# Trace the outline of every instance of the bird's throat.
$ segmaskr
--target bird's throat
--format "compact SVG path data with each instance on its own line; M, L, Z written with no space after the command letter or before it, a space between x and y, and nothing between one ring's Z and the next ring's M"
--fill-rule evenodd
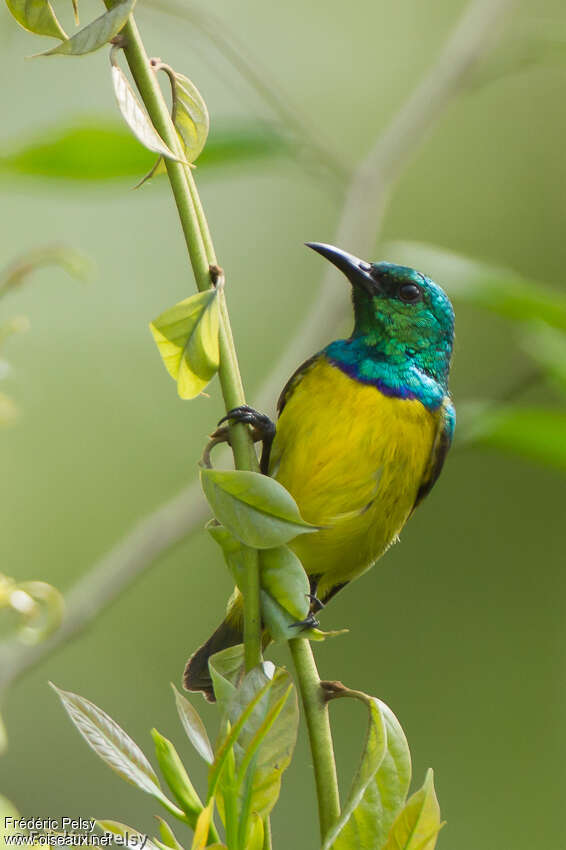
M325 348L324 354L330 363L356 381L374 386L386 396L419 401L430 410L436 410L441 404L447 392L443 383L425 369L419 368L419 364L400 348L387 351L362 337L353 337L347 340L336 340Z

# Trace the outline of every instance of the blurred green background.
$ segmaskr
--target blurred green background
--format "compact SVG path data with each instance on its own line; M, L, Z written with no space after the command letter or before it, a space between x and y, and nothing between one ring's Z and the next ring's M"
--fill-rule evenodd
M321 674L378 696L391 706L407 731L418 785L432 765L446 827L438 847L489 850L563 847L563 797L566 779L564 477L560 472L513 455L460 447L449 459L440 483L384 560L323 612L324 628L349 627L350 633L316 648ZM1 387L18 401L23 414L15 427L0 431L1 507L0 570L18 579L41 578L66 590L137 521L193 479L204 440L222 409L216 382L210 397L181 403L157 356L147 325L157 314L194 290L167 181L130 191L137 178L82 182L18 175L1 167L0 266L39 244L63 240L94 260L93 282L77 285L56 268L44 269L0 304L1 316L28 315L32 330L10 342L11 377ZM110 817L152 832L157 805L113 775L84 745L46 684L49 679L98 703L150 754L152 725L175 741L194 778L205 776L178 723L169 683L178 683L187 656L220 619L231 584L214 544L200 531L159 561L81 636L13 686L3 708L10 748L0 762L0 790L27 816ZM384 222L384 239L430 242L565 289L566 68L558 49L529 66L487 70L483 80L449 106L397 185ZM358 1L346 10L338 1L276 4L219 1L213 9L272 73L346 165L357 162L434 59L464 6L447 0ZM341 204L329 182L304 171L294 154L278 154L196 171L221 264L228 270L229 304L249 401L317 295L322 264L303 247L304 240L333 241ZM118 124L106 51L81 59L25 60L45 42L20 30L2 5L0 27L3 117L0 144L4 154L80 121ZM191 77L207 100L214 129L270 116L259 97L195 29L142 8L136 15L148 50ZM512 324L469 306L457 306L457 339L452 386L455 401L498 397L530 368ZM312 771L303 731L273 819L275 846L317 847ZM528 32L546 31L566 40L566 14L561 3L542 0L535 11L521 6L509 17L501 57ZM360 752L364 709L347 703L333 707L336 748L344 787ZM528 403L553 404L551 390L538 384L526 396ZM198 700L198 707L214 731L215 713ZM100 12L87 2L82 13L85 22ZM140 177L151 159L140 150ZM284 647L273 656L288 665Z

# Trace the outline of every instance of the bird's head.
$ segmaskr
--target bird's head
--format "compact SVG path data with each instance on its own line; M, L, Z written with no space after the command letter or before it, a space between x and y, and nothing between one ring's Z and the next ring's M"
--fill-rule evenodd
M355 322L352 339L362 339L368 347L375 347L377 356L386 356L391 362L413 360L417 367L438 378L446 378L449 371L454 332L454 312L449 299L442 289L429 278L411 268L385 262L369 263L330 245L318 243L306 243L342 271L351 283Z

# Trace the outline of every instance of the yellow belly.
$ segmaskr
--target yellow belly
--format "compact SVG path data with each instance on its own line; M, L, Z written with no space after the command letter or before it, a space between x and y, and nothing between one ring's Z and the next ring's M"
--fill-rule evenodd
M271 455L270 472L293 495L305 520L324 527L321 531L296 538L290 545L301 560L307 573L322 576L317 590L321 598L334 586L355 578L379 558L400 532L411 511L430 456L438 425L438 417L416 400L403 400L386 397L374 387L358 383L321 358L307 371L290 395L279 419Z

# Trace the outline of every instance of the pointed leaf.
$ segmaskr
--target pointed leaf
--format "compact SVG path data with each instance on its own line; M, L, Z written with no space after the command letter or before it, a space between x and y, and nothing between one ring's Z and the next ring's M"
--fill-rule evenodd
M440 811L433 784L433 773L430 769L427 773L423 787L412 796L396 819L391 829L388 839L382 850L435 850L438 833L442 826L440 819Z
M203 469L200 474L202 487L217 519L234 535L246 545L261 549L272 548L288 541L300 534L313 532L319 530L302 519L295 501L285 488L273 479L255 472L243 471Z
M176 102L175 100L174 123L182 141L186 159L190 163L194 162L202 151L206 142L210 124L208 110L205 102L195 85L185 75L174 72Z
M229 718L234 727L238 725L247 711L248 715L234 742L235 766L237 777L237 786L241 794L245 787L245 779L249 779L248 802L248 811L258 813L263 819L271 811L279 795L282 773L289 765L296 740L299 718L296 694L289 673L282 669L277 669L273 676L264 664L245 675L228 709Z
M244 751L239 768L242 777L244 769L251 771L251 791L249 803L249 809L264 818L270 814L279 796L283 771L287 768L290 763L296 741L299 718L298 705L294 685L282 676L274 685L270 692L267 713L263 722L257 730ZM237 745L242 746L245 736L240 737Z
M144 754L131 738L103 711L90 701L76 694L62 690L51 684L77 729L94 751L119 775L128 782L137 786L150 793L160 789L157 776Z
M246 850L262 850L264 843L264 827L262 819L256 812L252 812L250 819L246 838L244 846L245 846Z
M130 850L146 850L157 850L156 846L147 836L132 828L119 822L111 820L97 820L97 824L103 832L118 836L122 839L119 843Z
M561 292L535 282L526 281L514 273L482 264L438 247L413 243L393 243L388 247L398 261L419 269L446 287L454 298L488 310L510 319L530 322L537 319L562 330L566 330L566 296Z
M216 289L212 288L184 300L162 314L150 324L150 328L166 368L169 373L177 382L179 396L184 399L195 398L210 381L218 369L219 363L219 307Z
M105 45L120 32L127 21L134 7L136 0L124 0L105 13L71 37L53 48L38 55L45 56L58 54L71 55L83 55L97 50Z
M48 0L6 0L8 8L15 19L22 27L29 31L40 35L63 39L67 39L67 35L61 26Z
M218 785L227 762L234 759L235 744L253 713L257 711L260 704L273 685L273 680L266 677L258 679L259 672L257 668L247 673L242 682L247 682L243 706L241 698L244 692L242 684L236 691L234 687L234 694L226 709L233 720L233 724L219 744L215 755L215 759L209 774L208 798L216 794ZM252 690L250 699L248 700L249 683L252 679L262 685ZM259 709L262 717L264 709Z
M90 701L76 694L62 690L50 683L60 699L70 718L82 736L97 755L111 767L120 777L155 797L174 815L184 820L184 813L171 803L161 790L156 774L144 754L131 738L103 711Z
M167 173L167 169L163 157L159 156L151 168L138 182L134 187L134 189L138 189L146 183L156 177Z
M374 811L377 797L375 785L373 781L386 753L387 739L384 721L379 706L375 700L368 698L364 701L368 708L370 717L367 736L361 760L346 802L343 808L338 822L325 838L322 850L348 850L352 847L359 846L373 850L380 850L374 838L376 819ZM353 695L352 691L347 695Z
M197 819L204 807L190 779L172 742L160 734L157 730L153 729L151 733L154 740L156 756L163 775L173 795L186 815L191 826L195 828Z
M209 660L209 669L217 702L222 713L225 713L235 694L237 686L242 677L244 669L244 648L241 643L214 654Z
M209 833L214 807L214 798L212 798L208 804L203 810L200 815L197 822L193 839L191 850L205 850Z
M182 724L187 736L200 756L209 764L213 763L214 757L213 750L204 724L195 708L183 695L178 692L174 685L172 685L175 696L177 710Z
M408 744L397 718L383 702L360 692L351 690L338 683L327 683L328 698L346 697L362 701L369 710L369 722L368 733L361 761L339 821L327 836L322 850L348 850L352 847L363 846L365 850L382 850L392 824L404 805L410 782L411 764Z
M114 91L121 114L132 132L141 143L149 150L171 159L180 161L176 155L172 152L158 134L121 69L114 64L111 69Z
M380 700L376 699L385 724L387 740L386 752L379 768L374 778L374 783L378 792L373 812L376 818L376 844L381 850L393 822L403 807L408 792L411 779L411 758L408 743L400 723L389 707Z
M162 847L172 848L172 850L183 850L172 829L168 823L160 817L156 815L159 825L159 831L161 836L162 842L155 842Z

